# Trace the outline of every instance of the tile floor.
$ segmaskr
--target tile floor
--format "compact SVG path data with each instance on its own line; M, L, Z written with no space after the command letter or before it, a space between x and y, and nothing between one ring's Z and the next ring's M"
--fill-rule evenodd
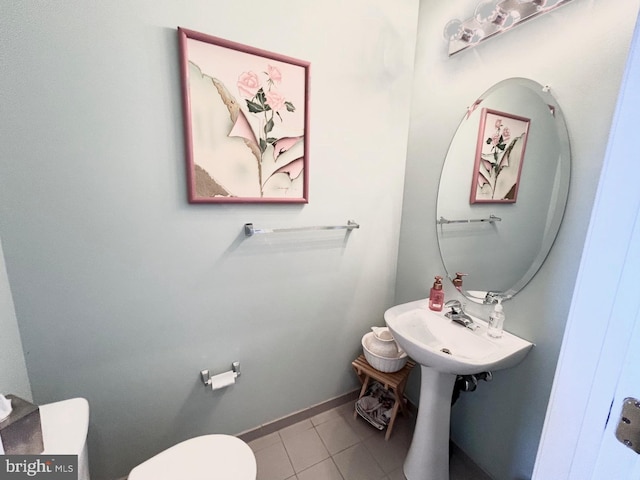
M258 468L257 480L406 480L401 469L409 447L415 418L410 418L399 416L389 441L385 441L383 433L372 427L362 419L353 417L353 401L267 435L256 439L249 443L256 456ZM455 450L451 458L450 480L492 480L481 471L463 454Z

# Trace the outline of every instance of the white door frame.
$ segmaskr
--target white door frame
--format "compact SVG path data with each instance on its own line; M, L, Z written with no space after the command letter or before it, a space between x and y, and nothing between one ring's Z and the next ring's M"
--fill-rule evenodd
M621 282L629 246L640 241L640 235L633 229L640 210L640 76L640 31L637 23L612 125L608 146L579 270L533 475L534 480L590 479L594 468L615 390L635 323L637 300L620 293L625 290ZM640 271L634 286L639 292ZM614 418L619 413L612 410L611 414Z

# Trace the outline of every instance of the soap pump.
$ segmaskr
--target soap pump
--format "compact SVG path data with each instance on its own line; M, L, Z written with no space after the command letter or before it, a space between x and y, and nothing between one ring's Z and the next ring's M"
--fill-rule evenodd
M503 334L503 328L505 316L503 311L503 307L501 304L501 300L499 297L497 303L494 307L494 309L490 314L487 332L488 335L493 338L501 338Z
M460 291L462 290L463 280L462 276L463 277L469 274L458 272L457 272L455 277L452 281L453 284L456 289Z
M430 291L429 302L429 308L434 311L441 311L443 307L444 301L444 292L442 288L442 276L436 276L434 283Z

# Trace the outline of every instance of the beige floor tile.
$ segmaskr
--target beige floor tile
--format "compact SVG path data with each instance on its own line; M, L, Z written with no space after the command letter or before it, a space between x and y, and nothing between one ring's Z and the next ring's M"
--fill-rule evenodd
M355 408L355 401L352 401L348 402L343 404L343 405L336 407L337 412L342 415L347 416L352 416Z
M404 475L403 470L404 469L400 468L395 470L388 475L387 480L406 480L406 478ZM452 479L450 480L454 480L456 479Z
M401 436L395 436L395 429L388 441L384 439L384 435L374 435L363 442L367 449L375 459L385 473L391 472L401 467L404 462L408 451L409 445Z
M258 465L258 480L406 480L403 474L402 465L410 445L415 422L415 415L409 417L399 416L389 440L384 441L385 431L379 431L360 418L353 418L353 401L251 442L250 445L255 454ZM491 480L465 454L453 448L450 466L450 480Z
M255 452L257 467L257 480L282 480L289 479L295 472L283 444L279 442Z
M301 432L308 430L313 428L313 425L310 419L308 419L294 424L279 431L280 436L284 440L288 436L294 436Z
M313 466L308 469L298 473L298 480L344 480L333 460L329 458Z
M408 445L409 445L412 439L415 426L415 417L413 416L398 415L391 435L389 439L395 439L403 442Z
M340 406L329 410L325 412L319 414L315 416L310 419L313 425L317 426L328 421L333 420L341 417L340 410Z
M491 478L472 462L463 454L454 451L454 452L450 460L450 476L451 480L491 480Z
M383 471L363 444L360 443L337 454L333 458L340 472L346 480L377 480L382 479L385 475Z
M256 439L248 443L252 450L256 452L277 443L281 443L281 438L277 431L273 433L264 436Z
M328 451L325 447L320 437L314 428L297 431L294 433L290 432L283 436L283 442L292 464L296 473L300 472L321 461L327 459L330 455Z
M360 442L360 438L356 432L351 427L344 417L338 416L337 418L323 423L317 426L316 429L326 447L331 455L335 454L343 450Z

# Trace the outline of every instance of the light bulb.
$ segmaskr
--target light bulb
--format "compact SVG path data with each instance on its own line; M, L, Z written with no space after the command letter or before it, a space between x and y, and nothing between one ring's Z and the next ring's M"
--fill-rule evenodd
M453 19L446 24L443 33L445 40L452 41L460 39L462 32L462 22L457 19Z
M476 8L474 13L474 17L477 22L482 23L493 20L496 10L496 0L486 0L479 3Z

